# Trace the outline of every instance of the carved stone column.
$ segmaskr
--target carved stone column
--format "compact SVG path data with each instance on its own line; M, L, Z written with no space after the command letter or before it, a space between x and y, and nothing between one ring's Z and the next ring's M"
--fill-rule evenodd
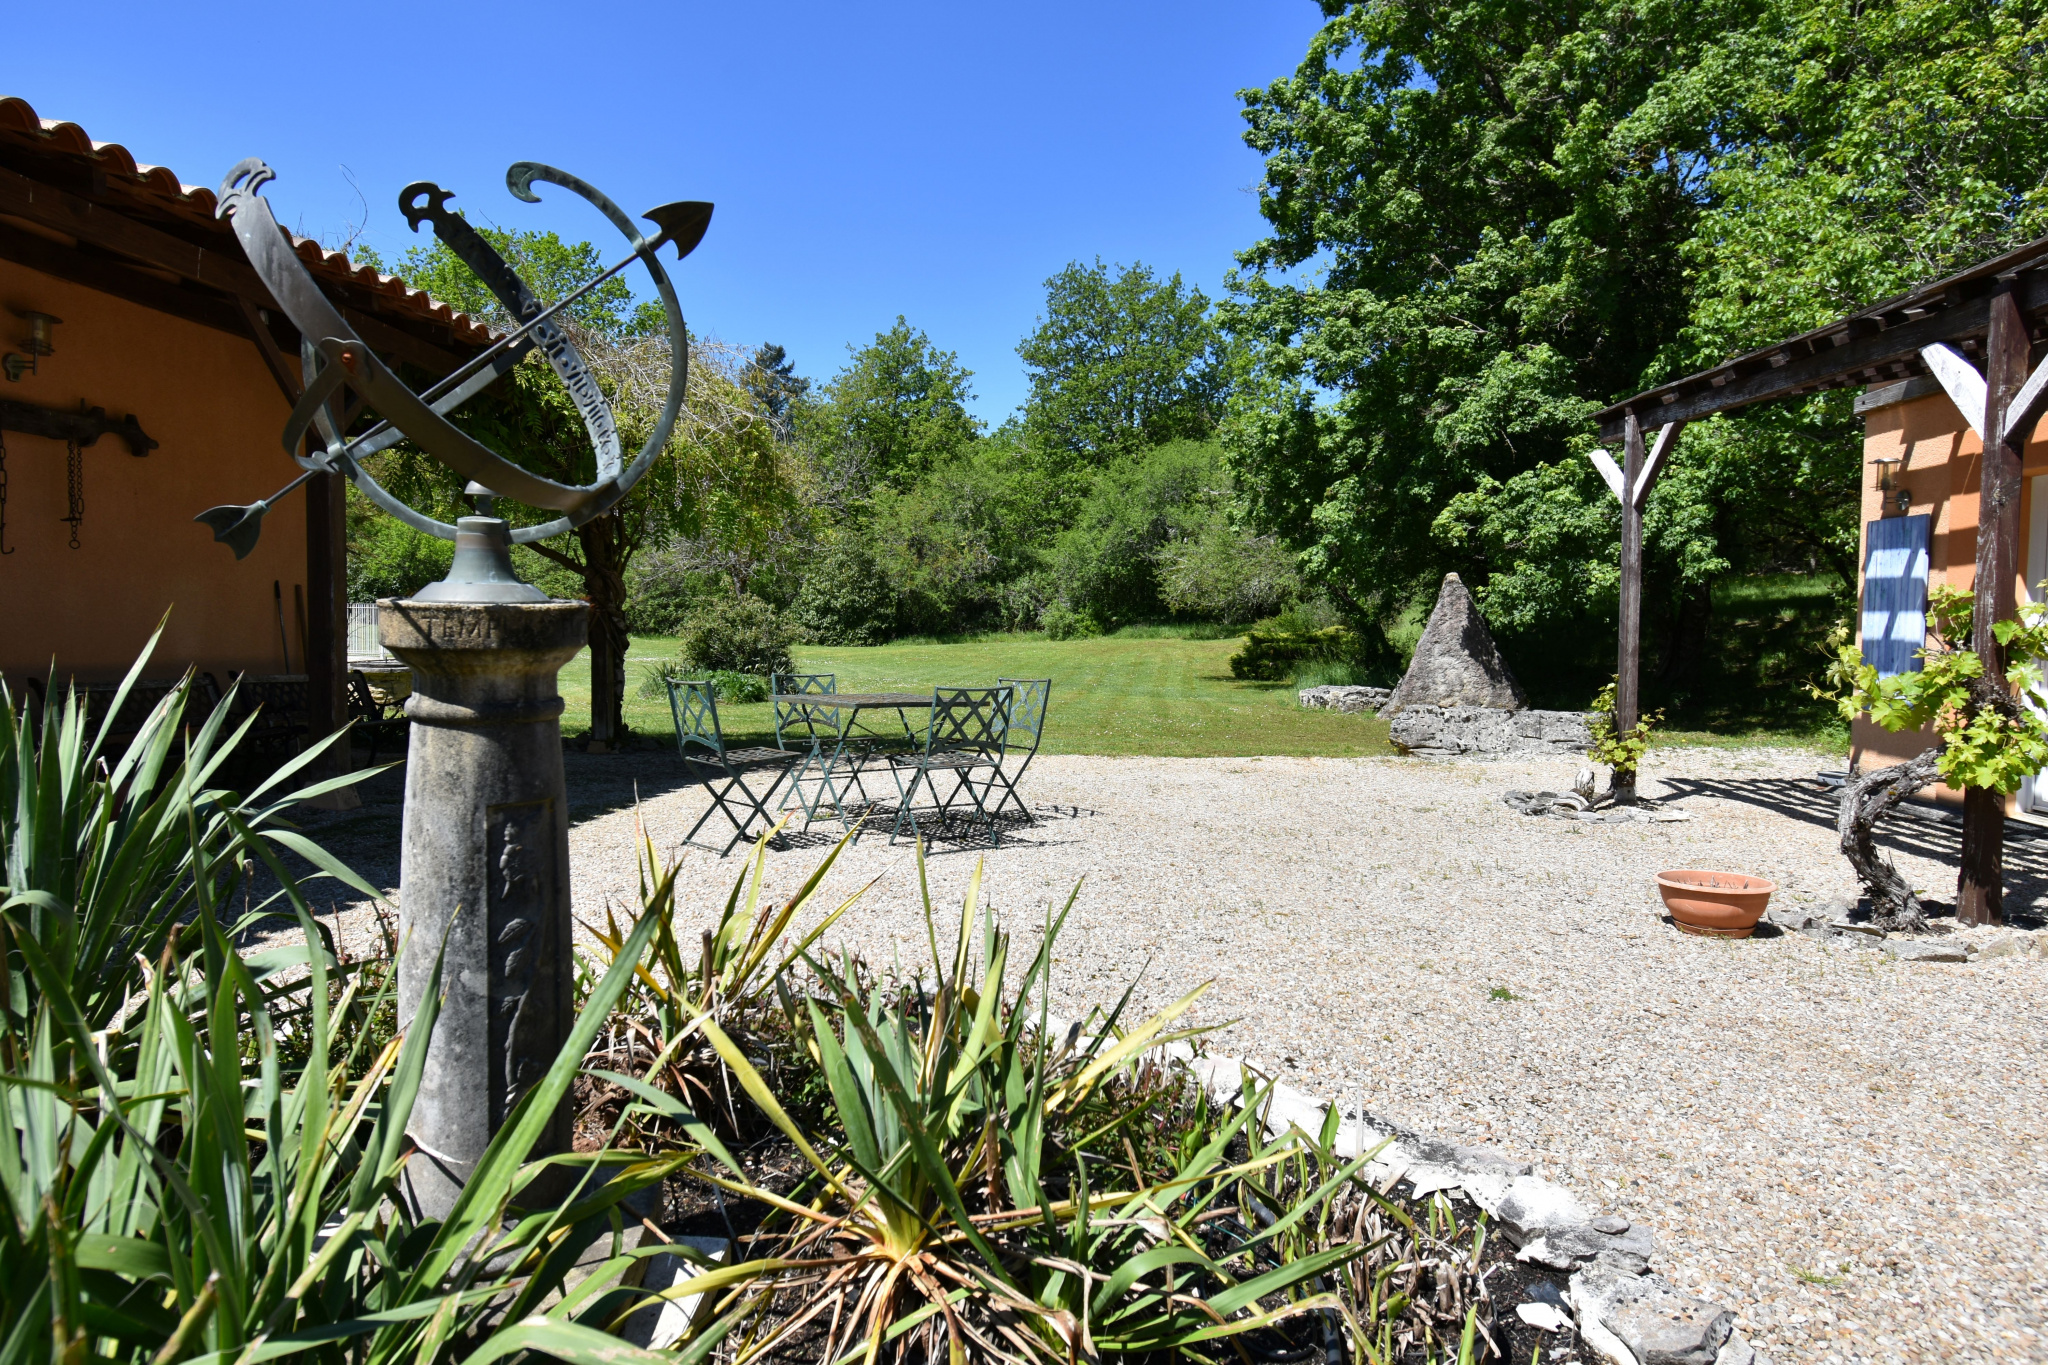
M422 1150L410 1161L409 1197L424 1216L444 1216L491 1138L523 1094L546 1073L572 1023L572 961L566 800L559 723L558 671L586 642L588 607L578 602L463 602L386 599L378 604L382 644L413 670L400 889L402 944L398 969L398 1019L404 1029L417 1011L437 951L446 943L442 980L445 997L408 1131ZM533 1155L569 1149L569 1114L563 1105Z

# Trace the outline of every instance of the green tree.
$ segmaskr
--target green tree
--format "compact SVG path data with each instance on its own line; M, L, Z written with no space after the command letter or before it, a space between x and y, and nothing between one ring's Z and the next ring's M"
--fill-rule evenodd
M1092 266L1073 261L1046 282L1046 312L1035 331L1017 346L1031 381L1024 422L1034 446L1071 464L1099 466L1175 439L1204 439L1211 434L1220 415L1225 385L1219 335L1209 316L1209 301L1198 288L1184 287L1178 272L1162 282L1142 263L1110 270L1098 258Z
M796 373L793 361L781 345L764 344L753 353L742 375L742 383L755 400L757 408L772 421L778 439L788 439L792 432L796 407L803 402L810 389L810 381Z
M1303 550L1302 567L1368 628L1452 566L1485 581L1487 560L1431 530L1452 498L1579 452L1592 410L1637 388L1688 318L1681 254L1705 201L1706 160L1724 126L1725 105L1698 96L1726 81L1720 39L1755 16L1751 0L1534 6L1494 0L1425 7L1379 0L1352 6L1325 3L1327 20L1295 75L1245 94L1248 143L1267 157L1259 201L1272 233L1244 253L1222 321L1249 349L1248 371L1236 389L1228 437L1252 520ZM1687 98L1671 92L1672 73L1685 73Z
M1052 585L1057 599L1108 627L1161 617L1167 610L1161 599L1160 560L1175 543L1197 539L1231 499L1230 473L1219 448L1212 443L1179 440L1109 466L1097 475L1086 497L1050 551Z
M1045 547L1059 531L1061 503L1047 469L1023 455L1011 432L973 443L908 490L881 489L864 515L854 521L897 595L899 627L914 632L956 631L990 626L1013 627L1033 622L1045 598L1039 575Z
M938 350L923 331L912 328L900 314L895 324L862 349L849 346L850 362L824 388L821 402L804 410L803 426L819 460L856 500L878 486L904 491L974 442L982 426L970 413L972 372L959 365L956 353Z
M1449 567L1475 580L1487 616L1507 632L1552 630L1613 612L1619 520L1611 498L1585 459L1589 411L1649 385L1804 330L2046 230L2041 183L2048 156L2042 6L1907 0L1850 5L1836 0L1529 8L1481 3L1428 12L1382 3L1337 8L1295 78L1247 95L1248 139L1269 157L1262 202L1275 233L1250 251L1226 320L1250 342L1253 363L1229 428L1253 516L1305 550L1305 567L1368 614L1380 614ZM1853 581L1861 430L1841 391L1693 425L1646 515L1647 606L1666 684L1680 677L1706 637L1713 581L1736 571L1821 568ZM1325 264L1313 282L1281 272Z

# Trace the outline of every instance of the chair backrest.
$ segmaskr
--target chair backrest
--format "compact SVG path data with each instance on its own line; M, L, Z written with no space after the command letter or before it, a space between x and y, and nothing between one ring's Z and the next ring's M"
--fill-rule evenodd
M373 720L381 717L381 710L370 690L366 675L360 669L351 669L348 673L348 705L351 716L356 719Z
M999 678L998 683L1014 688L1015 696L1010 712L1005 744L1013 752L1021 750L1034 755L1040 742L1052 679L1027 679Z
M935 687L925 747L926 754L969 751L1001 758L1015 690L1008 686L990 687Z
M822 733L838 735L838 708L813 707L802 703L777 701L774 708L774 721L778 747L786 747L785 727L809 740L817 740ZM773 673L770 680L771 693L777 695L836 695L836 674L797 674Z
M690 746L701 746L722 759L725 751L712 682L666 679L666 684L676 731L679 754L686 759L691 758Z

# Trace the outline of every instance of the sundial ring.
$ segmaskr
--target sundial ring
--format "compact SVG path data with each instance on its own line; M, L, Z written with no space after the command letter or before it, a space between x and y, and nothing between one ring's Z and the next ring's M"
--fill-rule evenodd
M400 206L414 226L431 217L438 236L482 277L520 325L476 362L479 370L430 403L415 393L382 362L320 290L258 190L276 177L267 165L253 158L238 164L221 185L219 214L229 219L253 266L302 335L308 393L285 430L287 447L304 468L343 471L381 508L421 530L451 538L456 529L409 508L381 487L357 461L406 437L454 472L521 503L563 514L541 525L519 528L511 537L520 544L562 533L610 510L632 488L666 446L687 388L687 330L673 289L654 251L672 240L682 256L696 245L711 214L709 204L667 204L649 214L661 231L648 238L600 191L568 173L536 163L518 163L507 176L516 195L532 202L535 179L562 185L594 205L628 238L636 258L649 270L668 321L671 367L666 399L646 442L629 464L622 459L614 417L599 385L564 330L553 325L525 285L482 236L444 208L449 194L424 181L408 187ZM593 443L598 479L588 486L564 485L527 471L459 430L445 416L508 371L525 349L538 343L575 401ZM382 429L350 443L340 436L333 402L340 384L346 384L386 421ZM299 458L299 442L316 427L326 452Z
M415 232L423 221L431 223L435 236L474 272L517 324L531 323L545 308L501 254L464 218L445 207L453 195L427 180L408 185L399 195L399 209ZM531 335L576 405L594 447L600 479L617 474L622 464L615 418L599 384L566 332L551 318L534 324Z

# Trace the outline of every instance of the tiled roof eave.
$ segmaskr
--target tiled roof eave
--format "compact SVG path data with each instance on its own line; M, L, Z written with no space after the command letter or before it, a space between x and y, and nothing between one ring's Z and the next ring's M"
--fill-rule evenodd
M127 198L139 198L151 209L219 233L226 230L215 216L219 200L212 190L185 184L167 167L139 162L122 143L94 141L78 123L41 118L27 100L0 95L0 139L89 163L112 181L120 182ZM497 335L490 327L394 277L350 261L344 253L329 251L313 240L293 235L294 250L318 281L355 286L372 294L391 314L445 327L456 341L469 345L487 345Z

